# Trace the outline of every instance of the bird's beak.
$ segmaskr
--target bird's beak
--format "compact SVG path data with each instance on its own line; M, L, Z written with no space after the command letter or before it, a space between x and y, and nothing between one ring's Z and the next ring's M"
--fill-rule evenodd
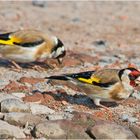
M62 64L63 58L57 58L58 63L61 64Z
M139 87L140 85L140 71L138 71L136 75L137 75L137 79L136 77L135 82Z
M61 64L62 64L63 58L66 54L66 53L65 49L62 54L57 57L58 63Z
M135 81L136 84L140 85L140 75Z

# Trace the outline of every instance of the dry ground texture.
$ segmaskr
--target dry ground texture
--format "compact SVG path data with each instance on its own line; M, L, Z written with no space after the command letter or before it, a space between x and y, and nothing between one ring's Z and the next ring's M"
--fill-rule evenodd
M10 63L2 57L0 59L0 92L1 112L0 117L1 119L0 138L43 138L41 139L50 138L78 138L76 139L86 138L90 139L97 138L140 138L140 92L137 93L132 97L115 106L110 107L111 112L107 112L101 109L97 108L94 104L84 93L78 92L76 87L66 84L62 86L63 83L54 83L53 85L47 84L43 77L44 77L56 74L79 72L87 70L94 70L104 68L123 68L132 65L140 69L140 20L139 16L140 12L140 2L99 2L89 1L85 2L75 1L72 2L68 1L55 2L47 1L0 1L0 33L8 31L14 31L20 29L37 29L58 37L62 40L65 46L67 53L62 65L58 65L56 61L52 60L47 60L41 65L43 69L41 72L33 69L28 65L21 64L23 70L19 72L13 70ZM52 64L55 69L50 69L45 66L46 63ZM12 132L15 126L17 130L16 132ZM104 126L105 130L101 130ZM7 126L10 125L11 129ZM108 102L106 105L110 105Z

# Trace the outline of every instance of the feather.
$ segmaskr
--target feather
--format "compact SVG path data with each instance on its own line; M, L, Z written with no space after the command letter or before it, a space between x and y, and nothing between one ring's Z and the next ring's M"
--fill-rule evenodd
M26 30L22 31L12 32L10 33L0 34L0 44L14 46L12 45L17 45L23 47L33 47L43 43L44 42L44 38L39 34L41 32L37 31Z
M14 42L16 42L18 43L22 40L16 37L13 37L9 36L13 33L9 32L11 33L0 34L0 44L7 45L14 45Z
M95 72L93 71L88 71L86 72L77 73L69 74L61 75L59 76L55 76L45 77L47 79L61 80L68 80L75 79L80 81L84 81L85 79L85 81L91 77L91 75Z

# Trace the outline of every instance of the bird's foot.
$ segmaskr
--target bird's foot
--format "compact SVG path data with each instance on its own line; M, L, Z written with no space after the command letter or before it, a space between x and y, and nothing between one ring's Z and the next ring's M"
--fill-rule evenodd
M100 105L97 106L102 107L100 108L106 111L111 111L110 108L100 104Z
M45 70L44 68L38 65L35 65L31 68L37 71L41 72Z
M107 107L105 106L100 103L101 99L97 98L93 99L95 105L99 107L100 107L106 111L112 111Z
M22 71L22 67L18 65L15 61L11 61L11 63L14 65L11 66L13 71L20 72Z

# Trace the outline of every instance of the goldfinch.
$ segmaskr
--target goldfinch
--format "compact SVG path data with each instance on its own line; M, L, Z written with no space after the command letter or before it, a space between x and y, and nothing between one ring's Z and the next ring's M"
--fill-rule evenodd
M8 33L0 34L0 53L7 59L11 60L16 67L18 67L15 62L26 63L38 61L43 61L47 59L48 58L52 58L57 59L60 64L62 60L62 59L65 55L65 49L63 43L59 39L55 37L51 37L40 31L36 30L21 30L17 31Z
M99 103L101 102L99 101L118 101L126 99L134 92L134 87L138 86L138 85L140 82L140 71L134 68L127 68L123 69L104 69L96 71L88 71L80 73L68 74L58 76L54 76L46 77L46 79L53 80L65 80L71 82L72 82L75 84L84 92L94 101L95 105L108 109L108 108Z

